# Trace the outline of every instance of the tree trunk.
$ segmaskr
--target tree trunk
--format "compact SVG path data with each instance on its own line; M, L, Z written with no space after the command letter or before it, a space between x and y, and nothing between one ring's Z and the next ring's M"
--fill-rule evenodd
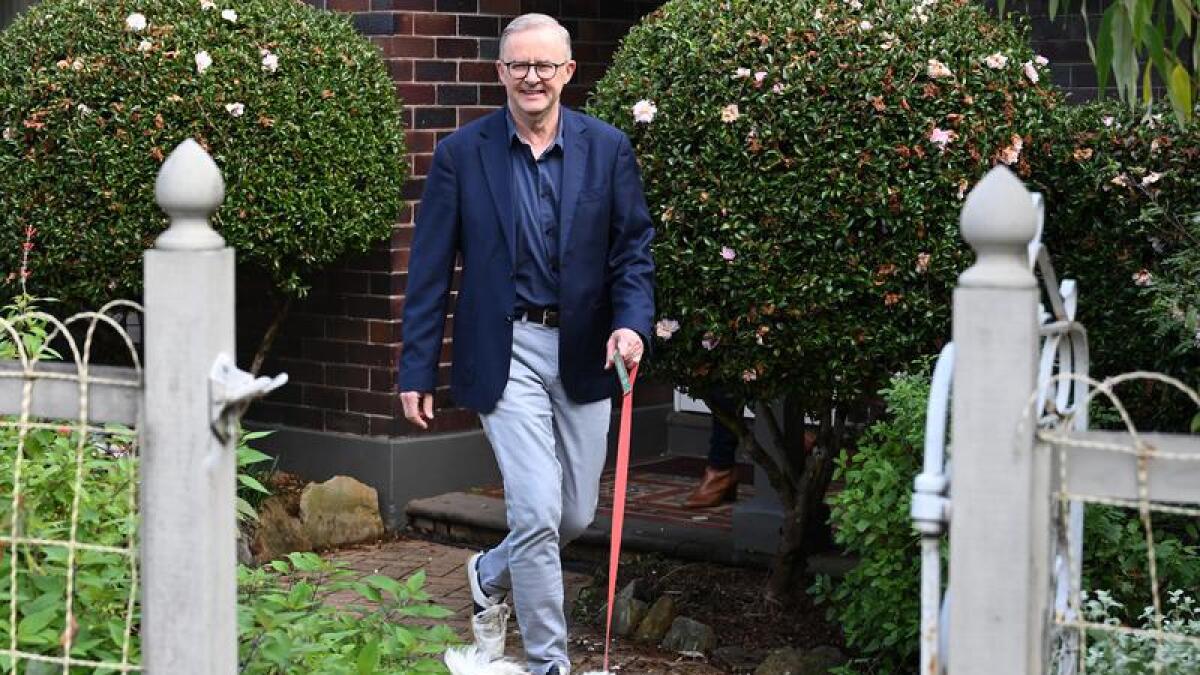
M271 322L261 340L254 356L250 369L251 375L258 376L274 342L278 335L289 313L293 300L292 296L288 296L281 305L277 305L276 310Z

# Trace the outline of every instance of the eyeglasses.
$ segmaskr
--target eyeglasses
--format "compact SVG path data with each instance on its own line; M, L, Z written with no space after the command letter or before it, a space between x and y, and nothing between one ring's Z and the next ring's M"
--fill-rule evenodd
M541 80L549 80L554 78L557 73L558 68L569 62L565 61L561 63L541 62L532 63L526 62L502 62L506 68L509 76L515 79L522 80L526 78L531 68L533 69L537 77Z

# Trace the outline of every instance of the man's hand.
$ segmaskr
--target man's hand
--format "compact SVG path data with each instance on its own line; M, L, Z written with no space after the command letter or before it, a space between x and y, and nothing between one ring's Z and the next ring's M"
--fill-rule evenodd
M633 330L626 328L620 328L613 331L606 345L606 370L611 369L613 365L612 356L614 352L619 352L627 369L632 369L634 365L640 362L644 349L641 337Z
M400 395L406 419L423 430L429 429L426 420L433 420L433 408L434 396L432 392L404 391Z

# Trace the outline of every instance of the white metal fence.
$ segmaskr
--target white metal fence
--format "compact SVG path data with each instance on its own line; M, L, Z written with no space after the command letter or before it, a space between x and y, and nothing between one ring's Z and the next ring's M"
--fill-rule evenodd
M961 276L953 300L953 342L943 351L935 368L927 419L924 469L916 480L911 514L922 541L921 673L939 672L1006 675L1086 672L1088 635L1119 634L1142 646L1149 672L1200 672L1200 666L1191 655L1192 671L1166 665L1167 645L1200 646L1200 641L1167 629L1155 558L1152 512L1200 516L1200 443L1194 436L1139 433L1112 389L1127 380L1149 378L1177 385L1200 406L1196 392L1160 374L1134 373L1100 382L1089 379L1087 332L1075 319L1077 296L1074 281L1058 282L1048 253L1041 243L1043 205L1003 166L984 177L965 202L961 218L963 236L977 253L976 263ZM1151 630L1087 619L1082 602L1083 504L1114 505L1136 510L1147 540ZM1106 397L1120 412L1125 432L1088 432L1088 407L1096 396ZM940 550L949 529L949 580L944 597ZM1120 665L1108 672L1137 672ZM946 448L948 419L951 450Z
M129 303L112 303L100 311L60 321L42 312L28 317L47 323L69 348L62 361L45 361L28 351L11 321L0 325L14 341L19 359L0 364L0 428L16 429L14 443L0 449L13 467L0 481L12 493L0 495L11 511L6 522L0 522L0 544L10 560L9 579L0 581L0 591L7 591L9 635L0 652L6 670L26 672L22 662L48 663L66 673L78 667L179 674L237 672L235 473L234 446L238 419L251 400L284 383L287 377L254 378L234 366L234 253L208 223L224 197L224 184L217 166L198 144L188 139L166 159L156 182L156 201L170 217L170 226L145 255L143 338L144 361L112 314L113 310L141 309ZM120 651L103 661L72 656L91 625L78 611L80 570L91 564L88 555L126 558L127 574L111 580L121 606ZM34 451L57 439L35 433L49 428L69 440L74 466L69 503L58 526L47 525L47 535L38 534L30 506L38 499L62 498L49 484L27 482L37 476ZM43 626L21 585L63 577L62 612L51 612L63 625ZM98 328L114 330L128 350L129 367L91 366L92 339ZM139 522L89 522L81 505L137 496ZM123 465L130 479L124 494L98 494L95 471ZM68 328L86 323L84 345L78 345ZM44 649L45 635L59 636L56 649ZM110 451L112 461L95 464L92 456ZM136 632L141 648L140 664L132 644ZM24 573L37 566L39 575Z

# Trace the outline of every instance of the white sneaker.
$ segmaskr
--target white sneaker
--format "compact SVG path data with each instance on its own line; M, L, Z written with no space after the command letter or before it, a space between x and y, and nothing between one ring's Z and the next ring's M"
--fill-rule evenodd
M511 613L509 605L502 603L498 603L481 612L471 615L471 627L475 646L478 652L490 660L498 660L503 658L504 654L508 619Z
M484 593L478 571L478 564L485 552L481 552L472 555L468 560L465 567L474 605L472 614L477 614L504 601L506 594L501 593L490 596Z
M476 553L470 557L466 565L466 570L473 601L473 611L471 619L471 627L475 645L479 655L491 660L503 659L504 653L508 619L511 614L511 608L503 602L506 597L504 593L489 596L483 591L478 572L478 565L483 553Z

